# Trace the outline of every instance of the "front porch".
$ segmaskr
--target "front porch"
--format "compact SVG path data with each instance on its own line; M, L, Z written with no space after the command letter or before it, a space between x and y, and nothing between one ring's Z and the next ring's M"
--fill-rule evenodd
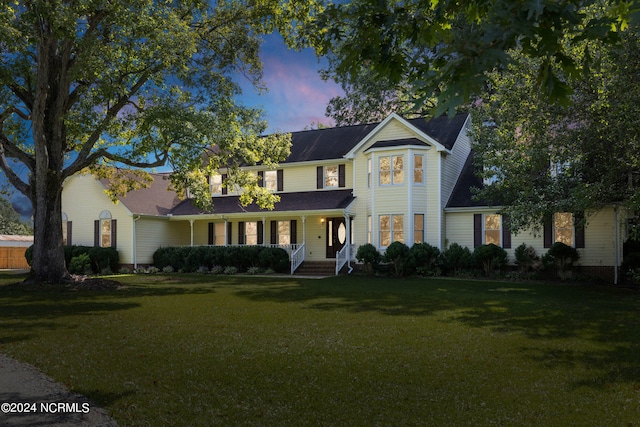
M188 222L188 246L256 246L280 248L286 251L290 260L290 274L294 274L303 263L329 263L333 264L332 274L338 274L345 266L351 271L350 264L355 258L355 251L353 227L353 217L332 215L308 215L295 216L275 215L256 217L248 215L234 216L211 215L204 218L172 218L172 221ZM176 226L184 230L183 226L176 224ZM347 244L348 237L352 244Z

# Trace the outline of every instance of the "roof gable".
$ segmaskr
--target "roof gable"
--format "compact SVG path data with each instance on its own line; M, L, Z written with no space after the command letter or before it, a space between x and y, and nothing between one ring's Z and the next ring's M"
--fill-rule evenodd
M119 202L133 214L156 216L164 216L171 212L172 209L181 202L176 192L170 189L170 185L169 174L152 173L153 181L149 187L130 191L124 196L118 196ZM104 179L99 180L106 188L108 185L108 180Z
M468 118L468 113L459 113L451 119L446 116L439 117L428 120L424 118L405 119L393 112L352 148L344 157L351 158L379 133L383 129L392 121L396 121L408 129L411 133L415 134L415 138L406 139L415 141L417 139L435 147L439 151L450 152L454 145ZM401 143L396 141L395 144Z

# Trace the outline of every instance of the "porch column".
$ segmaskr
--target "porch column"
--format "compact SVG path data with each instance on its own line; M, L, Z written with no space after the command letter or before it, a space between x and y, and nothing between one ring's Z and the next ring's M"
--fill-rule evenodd
M190 246L194 246L194 233L193 228L194 230L194 224L195 220L191 219L189 220L190 224Z
M266 246L267 245L266 236L266 217L262 217L262 246Z
M306 216L302 216L302 220L303 234L303 244L306 245Z

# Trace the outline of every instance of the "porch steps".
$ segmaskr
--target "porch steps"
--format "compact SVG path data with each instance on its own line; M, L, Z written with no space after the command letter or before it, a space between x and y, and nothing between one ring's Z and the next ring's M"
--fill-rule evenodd
M335 262L331 261L304 261L300 266L294 273L294 275L307 276L334 276L336 266Z

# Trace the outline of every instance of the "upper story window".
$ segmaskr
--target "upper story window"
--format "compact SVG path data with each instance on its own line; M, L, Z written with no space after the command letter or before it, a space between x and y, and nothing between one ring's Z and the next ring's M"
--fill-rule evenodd
M223 190L222 186L223 178L221 174L210 175L209 180L210 190L212 195L219 195L223 194Z
M370 158L368 159L367 160L367 187L370 188L371 188L372 182L372 159Z
M277 191L278 187L277 182L278 184L277 177L277 171L273 170L269 170L264 172L264 186L270 191Z
M421 184L424 183L424 171L423 164L424 156L422 155L414 155L414 167L413 182L417 184Z
M317 166L317 189L329 188L344 188L346 185L346 173L344 163L339 165L323 166Z
M283 177L284 172L280 169L276 170L258 171L258 185L267 189L273 192L279 191L283 191L284 186Z
M396 156L387 156L379 158L379 181L380 185L396 185L404 183L404 163L403 156L398 155Z
M338 188L338 166L326 166L324 170L324 182L325 180L324 188Z

